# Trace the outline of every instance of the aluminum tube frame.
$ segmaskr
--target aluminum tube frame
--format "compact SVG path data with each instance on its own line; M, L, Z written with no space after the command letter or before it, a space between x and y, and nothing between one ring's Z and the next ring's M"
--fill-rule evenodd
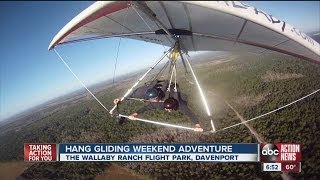
M206 97L205 97L201 87L194 72L192 67L187 56L185 56L185 59L190 69L197 86L198 89L201 97L201 99L203 103L209 117L210 117L210 121L212 128L213 133L215 130L216 132L216 130L211 117L211 113L208 106L206 99ZM183 56L183 54L180 55ZM180 50L179 52L181 52Z
M190 130L194 131L194 128L188 127L177 125L165 123L154 121L144 119L138 118L136 118L137 121L146 122L148 123L160 125L174 128L178 128L183 129ZM122 117L129 118L129 116L124 115L120 114L117 116Z
M175 63L172 67L170 79L169 84L167 91L170 92L171 90L171 85L174 72L174 69L176 65Z
M120 101L124 100L132 91L134 87L135 88L138 85L140 81L142 81L151 70L155 68L154 67L160 63L172 49L171 47L169 50L165 52L159 60L143 74L133 86L129 89L128 90L123 96L120 100ZM117 105L116 105L108 112L112 115L114 110L116 109Z

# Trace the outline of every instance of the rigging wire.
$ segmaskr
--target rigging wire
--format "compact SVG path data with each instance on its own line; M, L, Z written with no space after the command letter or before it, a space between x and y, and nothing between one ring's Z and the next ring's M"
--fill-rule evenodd
M148 81L148 82L153 81L157 79L158 76L159 78L159 75L163 75L162 74L166 68L167 68L170 61L171 60L168 60L159 72L154 78L150 78Z
M53 49L55 53L56 53L59 58L64 64L73 75L82 85L94 98L105 110L109 111L98 99L86 86L78 77L72 70L69 66L63 59L57 51L56 49Z
M273 113L274 113L280 110L298 102L320 91L320 89L317 90L299 99L278 108L266 113L253 118L246 121L229 126L218 130L203 132L204 133L215 133L226 130L230 128L238 126L246 123L260 118L270 114ZM187 127L183 126L170 124L168 123L164 123L156 121L146 120L147 119L136 118L136 120L148 123L150 123L164 126L177 128L190 130L194 130L194 128ZM125 115L119 114L120 117L124 117L128 118L129 117Z
M119 39L117 51L115 62L114 67L113 77L112 86L114 86L115 80L115 75L117 67L117 64L119 52L121 40L121 36Z
M318 89L303 97L285 105L266 113L250 119L243 122L232 125L221 129L217 130L210 131L210 133L215 133L229 129L246 123L252 121L256 120L265 116L276 112L280 110L290 106L298 102L303 100L312 95L320 91L320 89ZM53 49L59 58L68 69L73 75L82 85L94 98L105 110L109 111L98 99L86 86L71 69L68 65L56 50L57 49ZM161 125L171 127L177 128L190 130L194 130L194 128L187 127L165 123L137 118L137 120L144 122ZM128 116L123 115L119 114L120 117L124 117L128 118ZM136 82L135 86L137 84Z
M115 60L114 68L112 86L114 86L115 81L115 77L117 66L118 59L120 48L120 46L122 38L120 35L117 49L116 59ZM128 11L129 8L127 8L127 10L123 20L123 25L121 29L121 34L123 34L124 27L126 22Z
M309 94L303 97L292 102L278 108L266 113L250 119L243 122L239 123L223 128L216 131L214 132L217 132L229 129L230 128L238 126L242 124L244 124L251 121L258 119L270 114L278 111L289 106L291 106L291 105L296 103L314 94L320 91L320 89L318 89Z

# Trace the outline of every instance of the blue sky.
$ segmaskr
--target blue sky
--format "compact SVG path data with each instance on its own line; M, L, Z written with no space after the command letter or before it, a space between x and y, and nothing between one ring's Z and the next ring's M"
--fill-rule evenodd
M83 1L75 2L56 2L0 2L0 12L1 26L0 30L1 38L0 42L1 52L1 75L0 98L0 121L14 114L58 96L72 91L82 86L64 66L59 60L53 51L47 51L48 45L56 33L68 22L75 16L94 2ZM119 39L114 37L113 39L94 41L63 46L58 49L61 54L73 70L86 85L90 85L105 79L112 78L113 69L115 60L117 47ZM279 2L275 1L267 2L259 2L252 1L244 3L254 6L279 18L305 32L307 32L319 29L320 6L319 2ZM160 53L164 50L162 46L131 40L126 40L122 39L118 61L118 68L117 74L126 73L134 69L142 67L150 66L154 60L158 58Z

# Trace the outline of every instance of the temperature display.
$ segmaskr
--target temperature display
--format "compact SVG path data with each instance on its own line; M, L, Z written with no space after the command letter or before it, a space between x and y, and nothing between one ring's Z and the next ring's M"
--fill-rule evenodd
M281 168L283 172L301 172L301 162L299 163L281 163Z

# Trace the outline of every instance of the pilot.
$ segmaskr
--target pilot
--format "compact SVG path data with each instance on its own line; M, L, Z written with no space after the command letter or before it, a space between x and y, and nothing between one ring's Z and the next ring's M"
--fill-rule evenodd
M164 90L167 89L169 83L166 79L166 81L157 81L157 82L153 87L149 87L145 92L145 106L133 113L128 117L131 120L136 120L137 116L147 111L154 109L162 109L168 112L177 111L177 110L181 112L190 118L194 124L194 131L201 132L203 131L194 113L188 108L187 103L186 101L181 98L180 88L179 88L178 84L176 85L177 89L175 89L173 84L170 88L172 90L164 92ZM126 118L121 118L119 121L120 124L124 123L125 119ZM119 99L115 99L114 102L116 105L119 101ZM134 91L138 93L139 90ZM164 102L163 99L167 99ZM143 88L145 87L141 87L139 88Z

